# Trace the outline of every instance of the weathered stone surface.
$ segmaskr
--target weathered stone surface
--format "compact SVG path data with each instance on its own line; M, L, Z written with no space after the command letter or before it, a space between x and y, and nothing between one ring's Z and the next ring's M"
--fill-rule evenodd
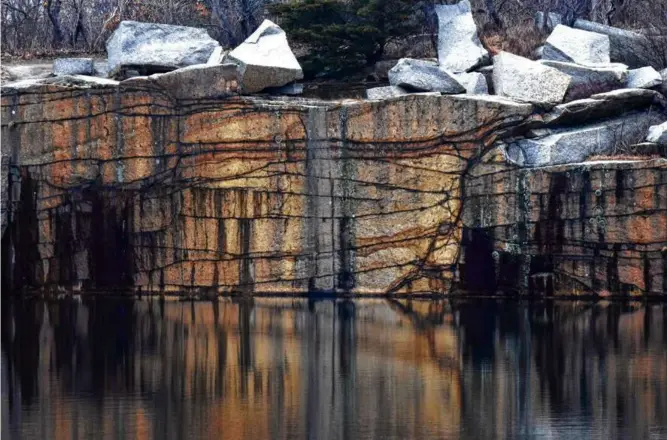
M542 55L543 59L568 62L587 65L596 64L610 64L610 41L607 35L572 28L562 25L557 25L546 41Z
M265 20L252 35L225 57L226 61L238 64L241 74L241 79L242 88L245 93L254 93L269 87L279 87L303 78L303 73L301 67L289 46L285 32L278 26L269 20Z
M389 81L391 85L400 87L414 91L434 91L441 92L445 94L456 94L463 93L467 90L458 82L453 74L443 69L436 63L423 60L404 58L399 61L389 72Z
M667 69L663 69L660 73L661 74L662 82L661 90L662 94L666 96L667 98Z
M182 293L269 292L301 293L316 290L360 293L446 292L454 274L460 239L461 180L471 161L508 127L522 124L533 114L533 107L496 97L465 95L411 95L380 101L266 100L252 97L177 101L147 79L134 79L117 88L77 88L50 84L27 90L2 91L2 145L14 159L11 167L19 177L20 198L15 200L15 217L4 232L16 264L3 267L3 275L14 288L45 288L51 286L110 291L117 289Z
M657 69L662 69L666 67L665 63L667 60L667 37L661 36L657 36L651 37L635 32L604 25L599 23L578 19L572 26L576 28L609 36L610 42L610 57L611 61L620 62L626 64L632 68L638 68L650 65Z
M501 52L493 58L493 83L496 94L522 101L546 105L554 105L562 102L571 82L571 77L553 68L525 58L505 52Z
M408 94L406 90L400 87L396 86L387 86L385 87L379 87L368 89L366 91L368 99L383 99L400 96Z
M494 292L500 289L514 288L521 293L563 295L583 294L606 295L664 295L667 291L667 279L664 269L667 240L667 159L602 161L534 169L519 169L509 165L495 150L465 177L466 192L463 213L463 243L461 265L461 278L469 289ZM537 274L550 274L554 283L540 286L534 282Z
M667 145L667 121L659 125L651 126L649 129L648 135L646 139L648 142L652 142L661 145Z
M130 68L139 69L143 74L168 71L192 65L206 63L215 49L219 47L219 43L209 36L205 29L152 23L144 23L133 21L123 21L106 42L110 74L115 76L120 70Z
M508 145L506 149L507 157L511 162L524 167L538 167L577 163L582 162L593 156L600 155L611 155L618 152L622 152L624 147L640 142L644 139L649 127L661 118L661 115L647 112L639 112L626 115L602 122L581 127L573 127L539 130L534 133L537 137L519 140Z
M92 75L94 72L93 58L57 58L53 64L53 74L57 76L68 75Z
M554 68L570 76L571 80L565 97L565 101L570 101L589 97L595 94L607 92L624 87L628 77L628 71L627 66L621 64L602 66L584 66L579 64L548 60L544 60L540 63Z
M465 72L485 63L489 56L478 38L476 25L472 15L470 1L463 0L454 5L436 5L435 9L438 19L438 58L440 66L454 73Z
M549 125L555 126L560 125L580 125L590 122L620 115L629 111L641 109L648 112L664 112L667 107L664 97L656 91L643 89L620 89L615 91L593 95L591 98L577 100L558 105L543 116L543 121Z
M557 13L551 12L546 13L542 11L535 12L534 18L535 26L538 30L543 31L551 31L558 25L563 25L563 16Z
M152 75L148 78L164 89L173 97L180 100L194 100L208 98L217 98L230 96L238 94L240 76L236 64L223 64L213 65L203 64L182 68L168 73Z
M661 86L663 81L661 74L652 67L648 66L637 69L629 70L626 87L631 88L643 88L647 89Z
M486 77L482 73L476 72L471 72L469 73L460 73L455 75L456 80L465 88L467 94L487 95L489 92Z

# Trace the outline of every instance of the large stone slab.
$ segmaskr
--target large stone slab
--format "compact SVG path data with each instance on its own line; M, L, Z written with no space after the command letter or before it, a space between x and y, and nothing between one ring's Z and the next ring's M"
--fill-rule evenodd
M92 58L57 58L53 64L53 74L57 76L68 75L92 75L94 72L94 64Z
M148 78L164 89L173 97L180 100L191 100L226 97L238 94L239 81L240 77L237 66L233 64L224 64L214 65L202 64L187 67L163 74L152 75Z
M648 142L652 142L661 145L667 145L667 121L659 125L651 126L649 129L648 135L646 139Z
M507 159L520 166L527 167L549 166L582 162L595 155L610 155L623 152L623 148L643 141L649 127L660 119L660 115L649 112L637 112L602 122L580 127L535 130L533 134L538 136L532 139L523 139L510 144L506 148Z
M667 37L663 36L649 36L636 32L630 31L585 20L579 19L574 22L573 27L579 29L606 35L610 38L610 57L612 61L619 62L626 64L632 68L638 68L650 65L657 69L662 69L667 67L665 63L667 60Z
M557 106L542 116L543 122L550 126L575 125L580 125L606 118L618 116L629 111L643 109L647 111L657 111L664 112L667 107L667 103L664 97L656 91L645 89L619 89L613 91L594 95L589 98L572 101Z
M479 65L484 64L489 56L478 38L476 25L472 15L470 1L464 0L454 5L436 5L435 9L438 19L438 59L441 66L455 73L468 71Z
M241 85L244 93L254 93L269 87L279 87L303 78L303 71L296 58L290 49L285 32L277 25L269 20L265 20L252 35L225 57L225 61L236 63L239 67L241 78Z
M607 92L616 89L624 87L628 76L628 71L627 66L620 64L613 65L587 66L571 63L547 60L540 60L542 64L556 69L570 76L571 80L565 97L565 101L570 101L585 98L595 94Z
M637 69L629 70L626 87L631 88L643 88L648 89L661 86L663 82L662 75L651 66L648 66Z
M607 35L572 28L562 25L557 25L546 41L542 54L542 59L568 62L572 62L585 65L596 64L606 64L610 63L610 41Z
M459 83L453 74L440 67L437 63L423 60L404 58L399 61L389 72L389 81L391 85L400 87L414 91L434 91L441 92L445 94L454 94L465 93L466 89Z
M504 96L521 101L545 105L555 105L563 101L571 82L571 77L553 68L525 58L505 52L501 52L493 58L493 83L496 94Z
M110 75L116 75L123 69L131 68L140 70L144 74L174 70L183 67L199 64L205 64L219 45L217 41L210 37L205 29L189 27L131 21L123 21L107 41L106 46L108 57Z

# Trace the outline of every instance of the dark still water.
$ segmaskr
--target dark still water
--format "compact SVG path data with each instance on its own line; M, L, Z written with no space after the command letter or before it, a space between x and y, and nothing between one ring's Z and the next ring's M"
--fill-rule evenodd
M634 439L667 438L667 304L559 302L469 301L394 301L377 299L353 301L310 301L303 299L222 300L214 302L139 301L85 298L81 301L6 300L2 309L2 439L457 439Z

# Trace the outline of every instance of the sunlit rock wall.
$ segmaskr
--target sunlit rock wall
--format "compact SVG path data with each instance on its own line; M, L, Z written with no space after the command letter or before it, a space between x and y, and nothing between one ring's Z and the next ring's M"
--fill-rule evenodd
M462 240L461 277L465 286L473 290L485 291L512 288L522 293L547 294L605 294L667 294L667 160L663 158L644 160L610 160L532 169L521 169L508 164L497 149L488 155L465 178L464 230Z
M491 145L506 127L518 125L531 116L532 106L488 97L413 95L385 101L276 101L247 98L216 100L176 101L158 89L125 86L115 87L72 87L49 85L2 92L2 149L11 159L7 228L3 231L3 279L12 288L53 288L97 290L172 291L206 294L233 292L257 293L317 291L367 293L446 291L454 275L461 236L461 178L482 149Z

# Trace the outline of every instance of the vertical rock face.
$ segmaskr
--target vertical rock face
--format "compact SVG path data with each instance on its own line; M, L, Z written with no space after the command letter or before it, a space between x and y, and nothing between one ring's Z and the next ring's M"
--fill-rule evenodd
M131 81L116 87L102 88L52 84L2 90L2 149L13 157L11 168L18 178L8 188L14 194L10 220L3 236L3 279L10 287L43 289L53 285L68 289L193 292L288 292L327 291L361 293L443 292L453 278L461 234L460 211L463 174L474 156L497 137L499 130L524 122L532 114L532 106L491 97L412 95L385 101L278 101L243 98L178 100L157 85Z
M666 159L594 162L537 169L521 169L510 166L494 152L466 178L466 201L463 214L464 229L461 274L464 284L471 289L487 291L513 286L523 293L544 294L572 293L605 294L664 294L667 290L665 271L667 267L667 165Z

